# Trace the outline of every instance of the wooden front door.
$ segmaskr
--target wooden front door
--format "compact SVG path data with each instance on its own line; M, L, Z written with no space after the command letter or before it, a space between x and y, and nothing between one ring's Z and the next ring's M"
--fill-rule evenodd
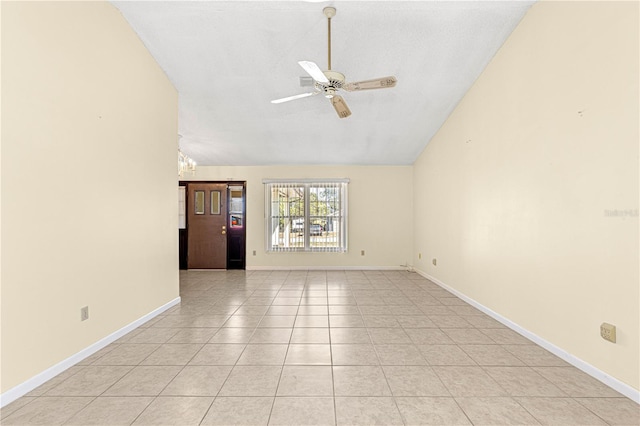
M187 208L188 238L188 269L227 269L227 184L189 183L188 188Z

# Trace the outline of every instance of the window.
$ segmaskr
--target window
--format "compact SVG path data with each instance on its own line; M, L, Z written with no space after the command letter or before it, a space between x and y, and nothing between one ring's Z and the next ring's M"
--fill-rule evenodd
M347 252L347 189L348 179L314 180L264 180L265 188L265 195L266 241L267 251L274 252L307 251L330 252Z

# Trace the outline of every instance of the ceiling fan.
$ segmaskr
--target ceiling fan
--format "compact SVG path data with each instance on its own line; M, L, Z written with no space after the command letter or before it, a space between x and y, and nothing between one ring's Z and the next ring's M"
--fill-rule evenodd
M398 80L393 76L374 79L356 82L346 83L344 74L331 70L331 20L336 14L336 9L333 7L326 7L322 10L328 21L328 70L322 71L315 62L307 61L298 61L299 65L312 77L314 81L315 91L291 96L270 101L275 104L316 95L321 93L330 100L337 113L340 118L346 118L352 114L343 98L335 93L339 90L344 90L349 92L365 90L388 88L394 87Z

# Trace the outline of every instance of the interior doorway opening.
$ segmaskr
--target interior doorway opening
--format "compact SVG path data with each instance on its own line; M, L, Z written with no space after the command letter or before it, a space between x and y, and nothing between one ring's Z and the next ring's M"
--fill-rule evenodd
M246 253L246 181L180 181L179 186L179 212L179 264L181 270L192 269L245 269Z

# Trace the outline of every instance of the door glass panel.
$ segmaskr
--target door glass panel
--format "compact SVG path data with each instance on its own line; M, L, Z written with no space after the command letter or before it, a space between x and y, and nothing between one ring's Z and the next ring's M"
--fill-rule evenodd
M179 229L186 229L186 187L180 185L178 195L179 193L179 217L178 215L179 221Z
M231 228L242 228L243 226L243 215L238 213L236 213L230 215L230 224Z
M229 193L230 197L229 204L229 211L232 213L243 213L243 186L229 186Z
M204 208L205 200L205 192L200 190L196 190L195 193L195 214L198 215L203 215L205 212L205 206Z
M221 205L220 200L221 192L219 191L211 191L210 193L211 201L211 214L213 215L217 215L221 214Z

